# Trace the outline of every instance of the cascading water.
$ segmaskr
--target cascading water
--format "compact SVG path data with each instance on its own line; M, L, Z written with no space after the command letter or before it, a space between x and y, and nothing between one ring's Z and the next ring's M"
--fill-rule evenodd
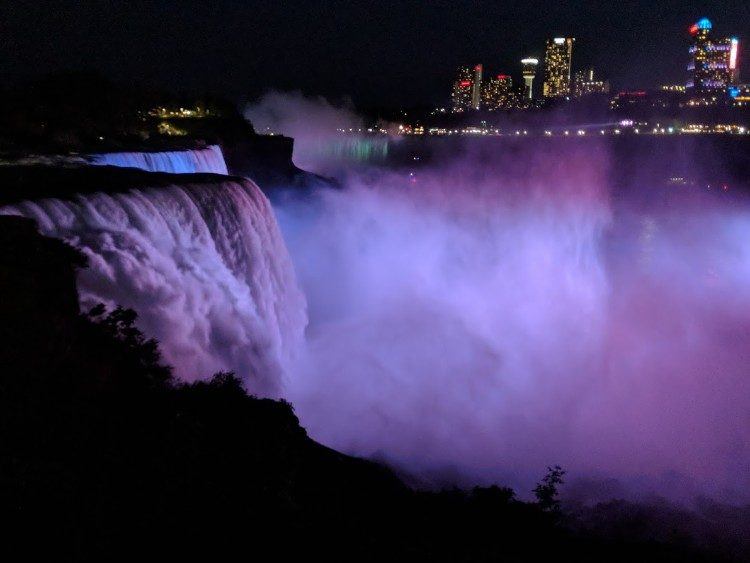
M188 173L211 173L227 175L228 172L220 146L212 145L202 149L196 149L180 151L154 152L134 152L108 153L89 155L89 164L136 168L152 172L163 172L183 174Z
M79 289L84 307L101 302L133 308L139 313L139 325L147 335L159 338L166 361L175 367L177 376L190 381L223 370L232 370L245 379L251 392L276 397L282 388L286 363L302 340L306 319L305 301L296 284L293 269L268 200L252 181L228 179L210 184L190 183L160 188L132 189L126 193L78 195L74 200L49 199L23 202L0 209L1 214L17 214L35 219L44 234L65 239L88 255L89 267L79 275ZM120 162L150 162L137 155L119 156ZM150 163L164 167L172 157L152 158ZM111 155L105 155L109 163L117 160Z

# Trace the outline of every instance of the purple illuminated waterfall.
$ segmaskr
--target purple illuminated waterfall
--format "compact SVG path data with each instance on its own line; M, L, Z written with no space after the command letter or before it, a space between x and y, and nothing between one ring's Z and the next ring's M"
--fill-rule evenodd
M231 370L243 377L252 393L274 396L280 393L287 363L302 340L306 319L305 299L298 289L290 260L268 200L253 182L228 178L222 182L206 184L188 183L161 188L132 189L126 193L78 195L74 200L48 199L24 202L0 209L0 213L21 215L35 219L44 234L65 239L88 255L89 267L79 275L79 287L84 307L100 302L134 308L139 314L139 325L147 335L159 338L166 361L175 367L178 376L187 380L206 377L219 370ZM119 162L148 162L156 166L177 166L174 157L161 153L144 158L137 155L118 155ZM201 152L202 165L214 166L210 158L218 152ZM105 155L110 162L116 161L113 155Z

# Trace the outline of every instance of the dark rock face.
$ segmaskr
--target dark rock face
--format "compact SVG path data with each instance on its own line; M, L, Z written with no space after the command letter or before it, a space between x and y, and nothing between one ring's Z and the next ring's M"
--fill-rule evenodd
M222 151L230 173L241 176L251 177L268 177L268 179L287 180L291 179L297 170L292 161L294 140L288 137L267 135L265 136L254 136L232 142L225 142L222 146Z
M85 265L85 257L73 248L58 240L38 236L34 221L19 217L8 216L0 218L0 285L3 297L0 301L0 344L0 364L6 372L33 372L54 361L70 346L73 329L79 310L75 276L76 269Z
M293 163L293 156L294 138L277 135L256 135L244 139L222 144L222 149L228 169L231 174L250 178L254 181L267 193L285 189L308 190L320 187L329 188L338 186L333 180L302 170Z

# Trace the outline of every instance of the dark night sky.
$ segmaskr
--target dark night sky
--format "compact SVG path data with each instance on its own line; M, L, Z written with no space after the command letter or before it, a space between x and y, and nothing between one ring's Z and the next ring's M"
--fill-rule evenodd
M434 0L429 2L307 1L124 1L106 0L25 2L6 0L0 4L0 78L5 84L53 71L77 69L97 70L116 80L135 80L176 90L217 93L235 98L257 95L269 87L337 97L348 95L360 105L405 105L442 102L457 64L483 62L488 71L518 73L518 60L525 55L542 56L545 38L570 33L577 38L573 59L576 68L592 65L618 88L684 82L688 26L703 15L713 20L715 32L750 40L750 3L740 0L698 2L690 0L535 2L531 1L457 2ZM742 78L750 82L750 49L746 49Z

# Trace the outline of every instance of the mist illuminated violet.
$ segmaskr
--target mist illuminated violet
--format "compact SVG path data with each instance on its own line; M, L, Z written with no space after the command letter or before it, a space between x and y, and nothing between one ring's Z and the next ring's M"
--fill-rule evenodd
M678 497L707 493L734 499L749 484L750 384L747 374L750 341L750 211L742 201L728 206L706 195L696 204L676 202L672 208L646 209L620 201L614 209L608 184L609 154L606 147L590 144L524 146L523 158L516 152L477 155L468 149L418 172L416 184L403 174L370 170L363 175L349 174L345 191L322 193L316 207L287 203L276 208L311 313L306 352L296 366L288 392L311 436L346 452L385 459L421 477L441 475L464 483L502 481L528 490L547 465L560 463L575 477L619 478L631 488Z

